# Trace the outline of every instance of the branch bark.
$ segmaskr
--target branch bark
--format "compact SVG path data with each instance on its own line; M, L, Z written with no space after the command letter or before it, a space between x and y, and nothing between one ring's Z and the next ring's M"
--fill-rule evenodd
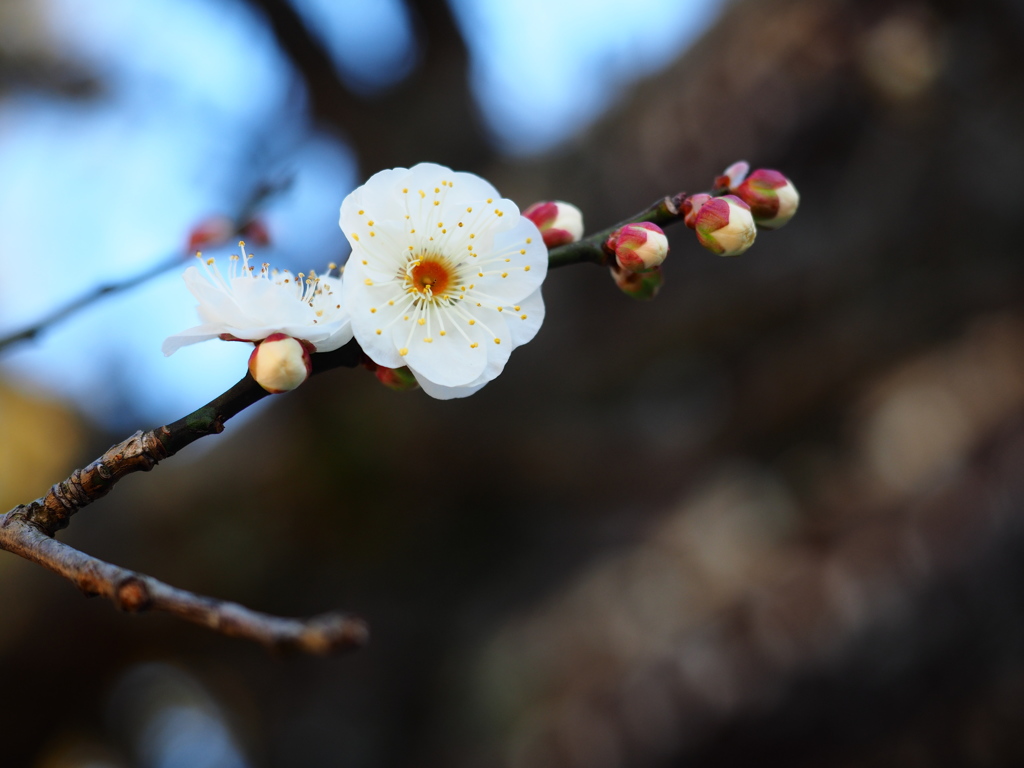
M95 558L53 538L30 520L25 507L19 507L6 515L0 525L0 547L40 565L70 581L88 595L105 597L125 612L161 611L228 636L256 641L269 648L323 655L360 647L368 640L368 628L361 619L341 613L332 612L305 619L279 617L252 610L239 604L204 596L171 586L154 578Z
M103 596L127 612L162 611L229 636L251 639L270 647L322 654L358 647L366 642L369 633L364 621L341 613L327 613L304 620L279 617L257 612L240 605L178 589L149 576L95 558L53 538L57 531L66 527L76 512L109 493L117 482L131 473L150 470L159 462L206 435L221 433L227 420L269 394L248 375L222 395L178 421L144 432L140 431L107 450L102 456L53 486L47 494L0 517L0 548L37 563L70 581L87 594ZM354 341L335 351L314 356L314 375L336 367L354 367L360 362L361 352Z

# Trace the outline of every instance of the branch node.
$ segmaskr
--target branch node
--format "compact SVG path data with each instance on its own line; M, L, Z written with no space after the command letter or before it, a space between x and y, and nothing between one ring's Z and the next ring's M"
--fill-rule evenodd
M136 613L145 611L151 606L152 599L148 588L142 579L133 575L125 579L118 584L115 594L115 603L122 610L129 613Z

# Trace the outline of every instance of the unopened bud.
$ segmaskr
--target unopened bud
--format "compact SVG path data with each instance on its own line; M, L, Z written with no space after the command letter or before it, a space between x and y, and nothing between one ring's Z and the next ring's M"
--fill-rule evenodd
M536 225L541 233L546 247L551 248L575 242L581 239L584 229L581 211L574 205L561 201L546 201L535 203L529 207L521 214Z
M413 374L408 367L402 367L393 369L382 366L377 366L375 372L376 378L384 385L390 389L397 391L409 391L417 389L419 385Z
M190 254L203 247L220 245L232 238L235 232L235 225L231 218L224 216L211 216L195 226L190 232L186 250Z
M737 197L729 195L709 199L696 212L693 225L699 242L706 248L719 255L726 256L735 256L744 252L754 243L757 231L749 206Z
M621 268L635 272L640 272L652 269L660 265L665 259L668 253L668 241L663 231L658 225L648 222L642 222L627 225L609 235L606 246L615 253L616 261Z
M273 393L281 393L295 389L307 379L312 369L310 355L313 346L281 333L275 333L258 343L249 358L249 371L258 384L267 391Z
M643 272L636 272L621 268L617 265L611 265L610 270L616 285L627 295L635 299L645 301L652 300L657 294L664 282L661 266L657 266Z
M713 188L715 192L721 192L734 191L737 186L743 182L749 172L750 166L746 161L739 161L726 168L722 175L716 178Z
M733 192L750 207L753 218L758 226L767 229L777 229L786 224L796 212L799 204L799 194L790 180L780 172L767 169L758 169L733 188Z

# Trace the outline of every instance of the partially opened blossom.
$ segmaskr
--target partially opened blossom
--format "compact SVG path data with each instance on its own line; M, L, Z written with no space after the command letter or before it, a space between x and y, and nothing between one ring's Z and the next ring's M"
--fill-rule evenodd
M271 271L268 264L262 264L259 270L249 264L251 258L246 253L242 242L242 257L232 256L228 276L224 276L213 259L203 260L200 255L200 267L190 266L184 274L185 285L198 301L197 310L202 323L164 340L163 353L168 356L183 346L215 338L230 340L258 342L278 333L306 342L317 352L331 351L348 342L352 337L349 315L342 300L340 276L332 275L333 265L322 275Z
M424 162L410 169L400 168L378 172L343 201L339 223L354 250L345 268L343 290L356 340L370 359L386 368L408 367L426 393L441 400L472 394L501 373L512 349L534 338L545 314L540 288L547 271L547 251L536 225L522 216L513 201L502 199L492 185L477 176Z

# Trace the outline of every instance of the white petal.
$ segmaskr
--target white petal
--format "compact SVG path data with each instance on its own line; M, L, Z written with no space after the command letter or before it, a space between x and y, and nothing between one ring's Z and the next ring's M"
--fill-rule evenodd
M485 370L490 352L489 346L494 345L494 337L478 323L471 325L465 320L457 317L455 313L441 309L431 309L427 314L425 325L420 325L414 321L397 330L395 334L404 333L401 343L408 353L403 357L406 364L423 378L444 386L461 386L473 381ZM496 322L490 329L507 338L501 338L502 343L511 343L507 330L500 328Z
M351 329L362 350L377 364L392 368L400 367L405 364L398 352L398 346L392 339L392 330L403 321L392 322L407 302L400 290L388 285L366 286L360 268L349 266L346 270L342 287L343 303L348 309L351 319ZM388 305L388 300L394 301L393 305ZM381 335L375 332L382 329Z
M418 382L425 393L434 398L443 400L467 397L478 391L489 382L486 381L472 385L458 387L447 387L433 383L426 379L416 376Z
M518 304L519 310L505 311L511 315L507 319L513 346L517 347L532 340L538 331L545 317L545 306L539 289Z
M408 169L398 168L381 171L375 174L364 184L349 194L342 203L338 224L351 241L351 234L365 225L368 220L383 219L398 219L404 215L404 205L401 193L403 187L408 186L405 182L409 174Z
M162 351L165 356L170 356L179 349L185 346L216 338L221 334L220 328L204 324L202 325L193 327L165 339L162 345Z
M535 292L546 277L548 264L547 250L538 231L533 223L521 218L514 229L496 234L491 253L485 257L482 253L476 265L478 272L470 277L479 293L490 297L491 303L505 305L518 303Z

